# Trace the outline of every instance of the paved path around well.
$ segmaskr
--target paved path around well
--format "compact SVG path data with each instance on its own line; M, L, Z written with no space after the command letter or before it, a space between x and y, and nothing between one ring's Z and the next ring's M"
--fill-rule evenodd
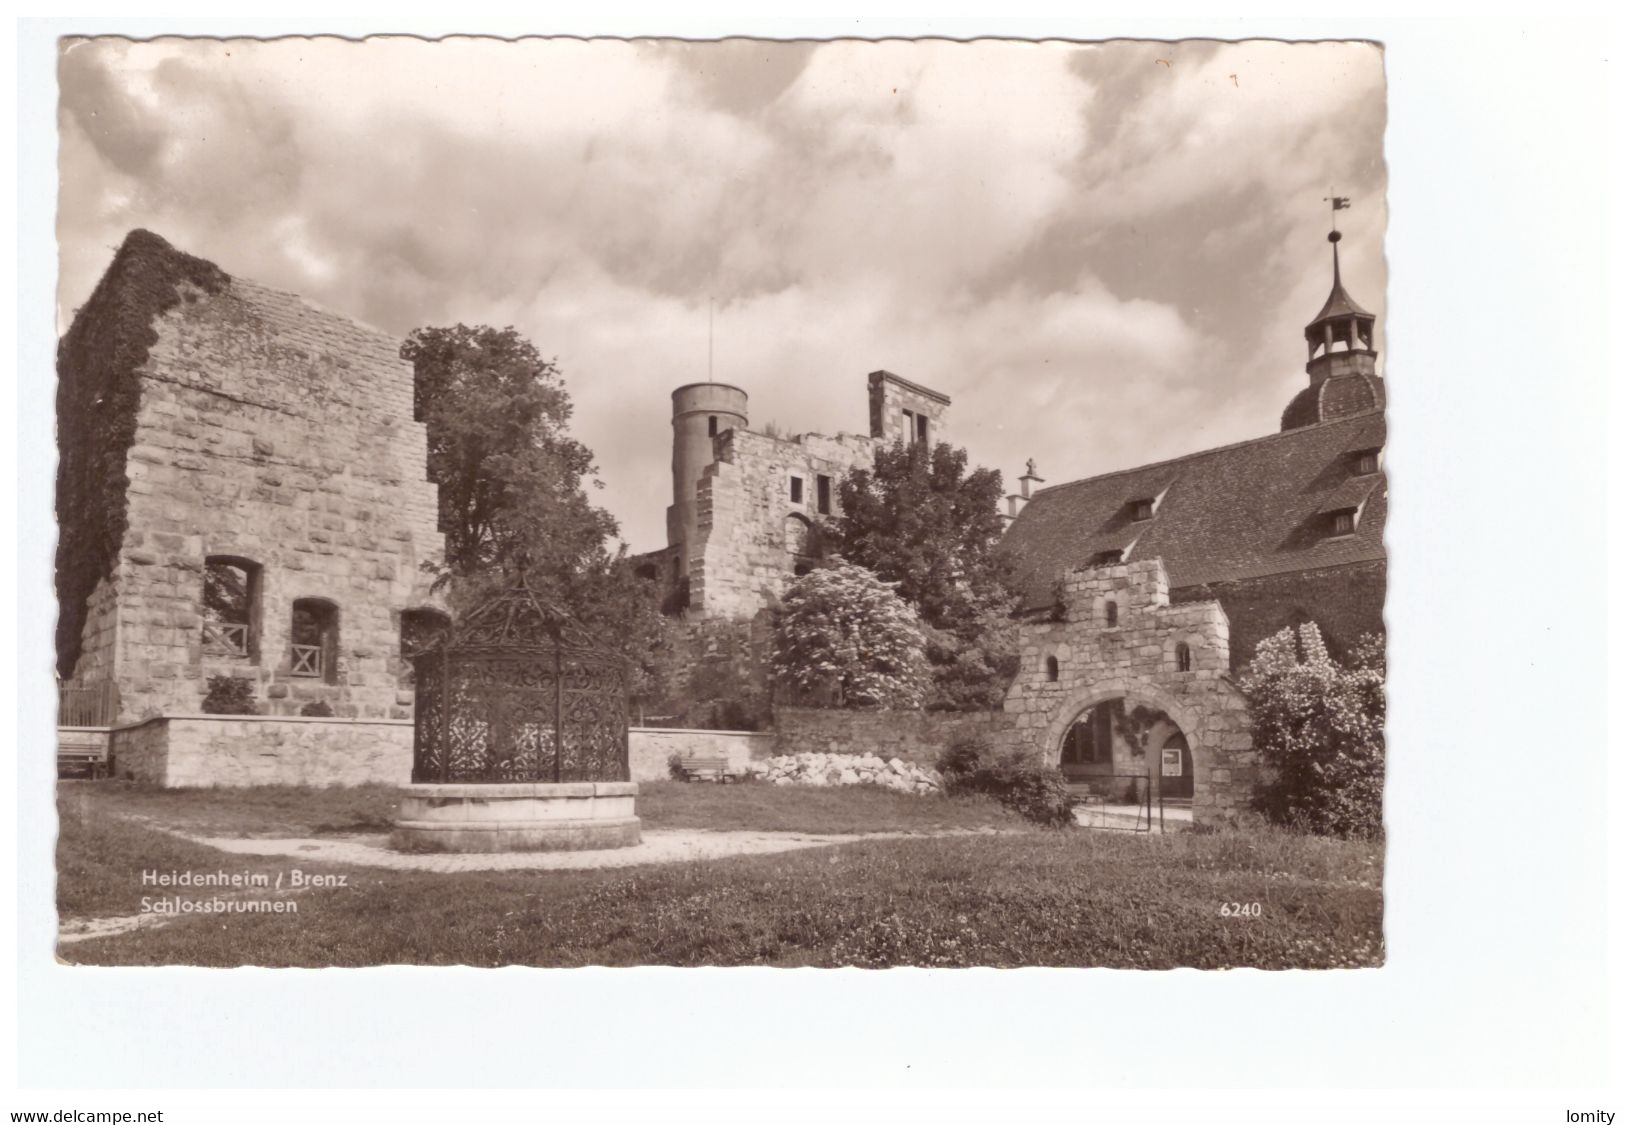
M396 852L389 848L387 834L363 834L309 838L190 838L199 843L233 854L297 858L309 861L439 873L612 868L713 859L739 855L768 854L868 840L937 837L948 835L991 834L996 830L952 830L924 833L899 832L829 835L774 831L736 831L645 829L639 845L605 850L477 854Z

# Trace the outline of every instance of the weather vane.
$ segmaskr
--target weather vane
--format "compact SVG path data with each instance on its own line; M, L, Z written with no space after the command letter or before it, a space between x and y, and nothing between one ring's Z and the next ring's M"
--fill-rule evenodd
M1337 229L1336 212L1351 207L1351 198L1334 194L1327 197L1323 197L1323 201L1331 203L1332 213L1332 226L1334 233Z

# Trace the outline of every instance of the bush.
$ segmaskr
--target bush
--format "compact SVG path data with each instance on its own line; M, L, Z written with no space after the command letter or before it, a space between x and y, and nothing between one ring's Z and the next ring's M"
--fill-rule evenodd
M251 715L260 713L255 698L253 681L246 678L229 675L218 675L207 678L207 691L200 707L204 714Z
M1331 658L1314 623L1287 628L1262 642L1239 680L1251 711L1253 745L1273 774L1254 799L1257 809L1274 822L1324 835L1369 838L1381 835L1385 747L1384 659L1380 641L1368 637L1359 643L1344 664Z
M1048 827L1065 828L1074 824L1070 789L1060 770L1045 764L1032 754L1020 751L996 751L985 736L968 736L955 741L938 757L937 768L943 779L944 791L951 796L973 793L988 795L1028 819Z
M318 700L304 704L300 711L300 715L304 717L333 717L335 713L330 704L325 700Z
M786 590L774 628L773 674L781 690L798 702L837 707L919 708L930 683L919 616L889 585L867 570L838 561L794 580Z
M675 751L668 756L667 763L669 776L674 780L681 781L687 781L687 775L684 765L684 759L682 753Z

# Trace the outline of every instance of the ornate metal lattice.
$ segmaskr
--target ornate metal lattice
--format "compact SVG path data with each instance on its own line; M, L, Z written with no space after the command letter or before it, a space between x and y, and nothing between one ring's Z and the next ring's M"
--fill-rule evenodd
M465 616L448 634L413 657L416 691L414 781L471 783L629 781L626 665L620 656L598 647L562 609L536 597L522 582L486 601Z

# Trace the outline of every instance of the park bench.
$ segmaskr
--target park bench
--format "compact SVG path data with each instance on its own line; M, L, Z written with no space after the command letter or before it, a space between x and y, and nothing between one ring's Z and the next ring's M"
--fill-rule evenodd
M683 755L678 762L684 781L707 780L725 784L732 780L728 771L729 759L724 753L714 755Z
M59 728L57 734L57 755L58 777L87 777L93 779L104 777L108 771L108 731L104 728Z

